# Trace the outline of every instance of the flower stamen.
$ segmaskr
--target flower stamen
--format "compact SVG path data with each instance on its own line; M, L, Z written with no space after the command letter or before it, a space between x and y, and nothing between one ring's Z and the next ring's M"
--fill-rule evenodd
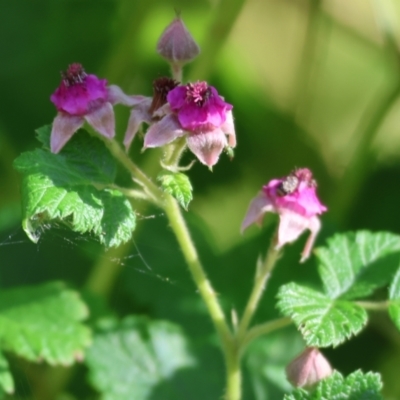
M211 91L207 83L203 81L204 82L191 83L187 84L186 89L186 102L189 103L194 102L197 106L202 107L207 102L211 95Z
M84 69L81 64L77 63L72 63L74 64L69 65L67 71L63 71L61 72L61 76L63 80L64 86L69 87L79 83L83 83L87 75Z

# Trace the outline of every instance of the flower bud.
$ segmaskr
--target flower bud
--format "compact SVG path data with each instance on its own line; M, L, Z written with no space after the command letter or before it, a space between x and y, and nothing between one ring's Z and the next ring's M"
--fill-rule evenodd
M289 364L286 368L286 373L288 381L295 387L309 388L313 386L323 379L331 375L333 371L329 363L319 350L313 346L305 349L302 353L293 360Z
M186 27L181 18L178 15L166 28L162 34L157 44L157 52L168 61L174 64L178 64L182 65L193 60L200 52L199 47Z

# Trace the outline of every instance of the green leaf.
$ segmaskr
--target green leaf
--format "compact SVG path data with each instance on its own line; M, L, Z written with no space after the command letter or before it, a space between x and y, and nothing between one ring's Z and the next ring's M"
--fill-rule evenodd
M108 150L102 141L90 135L85 130L79 130L67 144L63 149L60 154L54 154L49 151L49 141L51 130L51 125L40 128L36 131L38 139L43 145L44 149L37 149L31 152L22 153L14 162L16 169L24 174L33 174L38 173L49 176L56 186L66 184L70 185L93 184L110 184L114 182L117 170L117 163Z
M157 180L160 181L162 189L166 192L172 195L179 203L183 208L187 209L188 206L192 199L192 187L189 178L185 174L181 173L175 173L164 171L158 175Z
M129 240L135 227L135 215L127 198L119 190L99 189L113 182L116 172L116 164L103 143L99 140L91 137L83 131L79 131L65 147L60 154L52 154L48 150L38 149L23 154L15 160L15 166L24 176L22 183L22 193L24 214L23 225L24 230L32 241L37 242L41 232L48 222L60 221L69 226L73 231L81 233L92 233L103 244L107 247L117 246ZM37 131L40 139L44 144L50 131L48 126Z
M296 389L292 394L284 396L284 400L368 400L382 400L383 398L380 393L382 386L380 375L372 372L364 374L360 371L356 371L345 378L339 373L336 370L331 376L323 380L310 392L300 389Z
M180 399L179 389L167 384L178 371L193 366L193 360L187 349L186 340L180 328L173 324L165 321L151 321L143 317L128 317L119 324L111 321L105 323L102 329L95 335L93 344L87 353L86 361L90 371L89 378L94 387L102 393L102 400L139 400L150 399L153 392L157 387L157 395L153 398L172 399Z
M322 293L295 283L291 283L281 287L278 293L278 301L277 306L284 315L291 317L302 334L308 346L326 347L331 345L335 346L341 343L353 335L357 334L367 323L367 314L365 310L359 306L349 301L332 299Z
M396 327L400 330L400 267L393 279L389 289L389 306L388 311L390 316Z
M400 236L385 232L374 233L366 231L359 231L336 235L329 239L327 246L316 249L316 254L319 260L319 272L327 295L331 298L341 298L353 299L367 296L371 294L378 288L388 283L399 266L400 254Z
M4 355L0 351L0 394L1 394L5 393L10 394L14 392L14 382L11 374L9 370L9 367L8 362Z
M83 350L90 343L91 337L90 330L80 322L87 317L87 309L85 305L80 299L77 293L67 288L61 283L49 283L34 287L22 287L15 289L6 290L0 293L0 345L3 349L13 352L22 357L32 361L44 360L51 364L59 364L68 365L83 357Z

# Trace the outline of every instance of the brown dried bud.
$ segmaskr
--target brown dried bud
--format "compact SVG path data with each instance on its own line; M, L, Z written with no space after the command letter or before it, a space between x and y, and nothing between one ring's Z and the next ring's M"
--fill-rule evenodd
M179 16L177 16L166 28L162 34L157 44L157 52L163 57L169 61L176 64L184 64L194 59L200 52L199 46L197 44Z
M298 387L308 388L313 386L323 379L331 375L333 371L329 363L319 350L313 346L305 349L302 353L293 360L289 364L286 368L286 374L289 381L293 386Z

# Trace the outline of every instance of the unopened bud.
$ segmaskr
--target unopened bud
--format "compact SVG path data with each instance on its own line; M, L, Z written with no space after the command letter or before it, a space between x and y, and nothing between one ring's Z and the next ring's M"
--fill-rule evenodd
M286 372L287 378L292 385L296 387L309 388L313 386L323 379L331 375L333 371L329 363L319 350L313 346L305 349L302 353L293 360L289 364L286 368Z
M199 47L186 27L181 18L178 15L166 28L162 34L157 44L157 52L171 63L182 65L194 59L200 52Z

